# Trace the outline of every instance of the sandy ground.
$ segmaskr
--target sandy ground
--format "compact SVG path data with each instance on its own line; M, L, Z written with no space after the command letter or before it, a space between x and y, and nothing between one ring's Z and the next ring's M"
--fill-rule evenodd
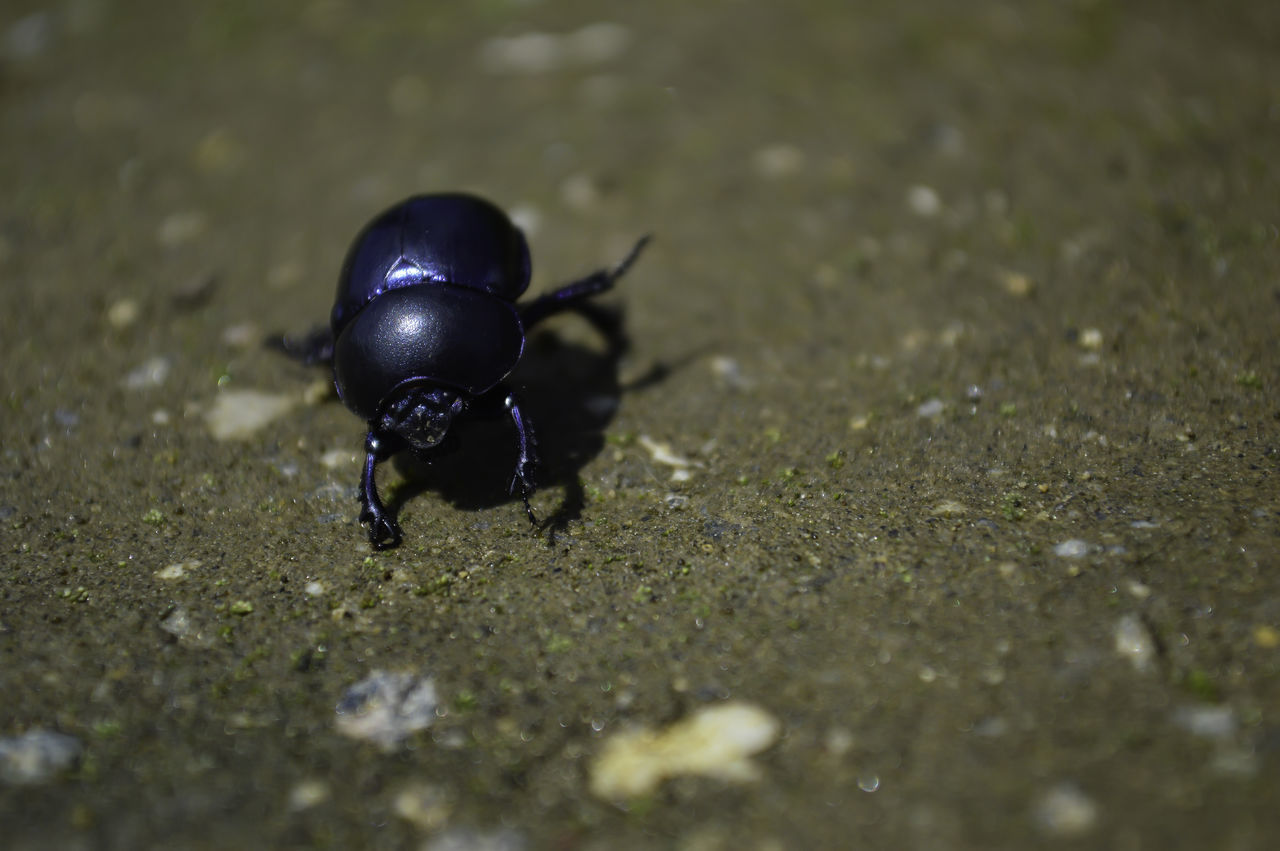
M582 2L203 4L69 0L0 13L0 830L7 848L1028 848L1266 848L1280 830L1280 488L1277 484L1280 366L1280 4L1129 2ZM517 379L540 431L546 464L536 532L506 492L513 447L501 423L462 429L452 456L388 463L382 478L406 532L401 548L373 554L354 514L363 425L326 391L326 377L261 347L265 335L323 323L345 246L368 217L409 193L451 189L478 191L514 213L534 247L534 293L618 259L646 231L656 240L607 303L618 323L610 336L571 316L532 337Z

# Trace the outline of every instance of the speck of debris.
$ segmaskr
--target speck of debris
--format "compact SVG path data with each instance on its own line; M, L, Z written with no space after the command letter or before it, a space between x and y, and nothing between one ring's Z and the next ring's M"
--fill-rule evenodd
M304 591L308 596L317 597L321 596L326 592L326 588L324 584L316 579L304 585Z
M650 794L666 779L681 775L699 775L731 782L748 782L759 778L760 770L749 758L772 745L780 731L780 723L762 708L747 703L733 702L704 708L660 731L649 728L640 728L617 733L607 741L590 768L590 790L598 797L611 800L630 798Z
M72 766L79 758L84 748L79 739L61 733L35 728L16 736L0 739L0 782L17 786L39 784L52 778L58 773Z
M160 386L165 382L171 370L171 364L168 358L161 356L156 356L149 359L125 375L121 383L130 390L141 390Z
M337 730L350 737L372 741L386 751L393 751L411 734L427 727L434 721L437 697L433 680L417 673L376 671L347 690L335 709Z
M1061 782L1042 794L1033 806L1033 817L1036 825L1046 835L1057 838L1080 837L1090 832L1096 825L1098 818L1098 805L1072 782Z
M1069 539L1056 544L1053 548L1053 553L1057 556L1064 558L1078 558L1086 556L1090 548L1089 543L1081 539Z
M298 399L292 395L274 394L256 390L223 390L218 393L212 406L205 416L207 428L216 440L239 440L248 438L267 425L285 415L297 405Z

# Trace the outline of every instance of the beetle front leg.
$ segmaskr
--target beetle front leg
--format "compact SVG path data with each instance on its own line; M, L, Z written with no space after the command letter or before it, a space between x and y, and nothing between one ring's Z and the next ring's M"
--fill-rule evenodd
M515 470L510 486L510 492L514 493L518 484L524 506L531 524L537 525L536 517L530 505L529 498L536 491L536 485L533 479L533 470L537 463L536 441L531 425L522 413L519 402L514 393L508 391L504 400L504 405L516 429L518 446L518 455Z
M361 480L359 497L361 504L360 523L366 524L371 546L376 550L391 548L399 545L402 539L402 532L398 524L385 507L378 494L375 473L377 463L390 457L395 451L376 430L370 429L366 437L366 458Z

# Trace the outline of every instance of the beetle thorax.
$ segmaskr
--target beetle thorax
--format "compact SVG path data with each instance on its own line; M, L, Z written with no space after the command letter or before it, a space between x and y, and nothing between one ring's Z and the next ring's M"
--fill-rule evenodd
M466 401L459 392L438 386L416 385L405 389L396 395L382 416L379 425L381 431L394 432L416 449L425 450L435 447L443 440L454 418L466 408Z

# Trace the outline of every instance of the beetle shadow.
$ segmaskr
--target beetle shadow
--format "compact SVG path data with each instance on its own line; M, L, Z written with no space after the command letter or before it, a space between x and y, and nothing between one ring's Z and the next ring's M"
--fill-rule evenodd
M606 343L602 351L564 341L551 329L531 333L519 366L506 383L515 391L535 436L539 461L534 474L539 490L563 488L561 504L538 523L550 536L581 516L586 500L579 472L604 447L604 433L620 405L622 393L659 383L670 372L666 366L656 365L649 373L623 387L619 379L619 365L631 344L623 329L624 310L586 303L567 310L586 318ZM397 517L405 504L429 490L437 493L455 508L474 511L520 501L519 495L509 493L517 452L515 430L501 405L491 405L502 413L489 417L473 415L456 422L442 446L428 453L400 452L392 461L404 481L389 494L388 509Z

